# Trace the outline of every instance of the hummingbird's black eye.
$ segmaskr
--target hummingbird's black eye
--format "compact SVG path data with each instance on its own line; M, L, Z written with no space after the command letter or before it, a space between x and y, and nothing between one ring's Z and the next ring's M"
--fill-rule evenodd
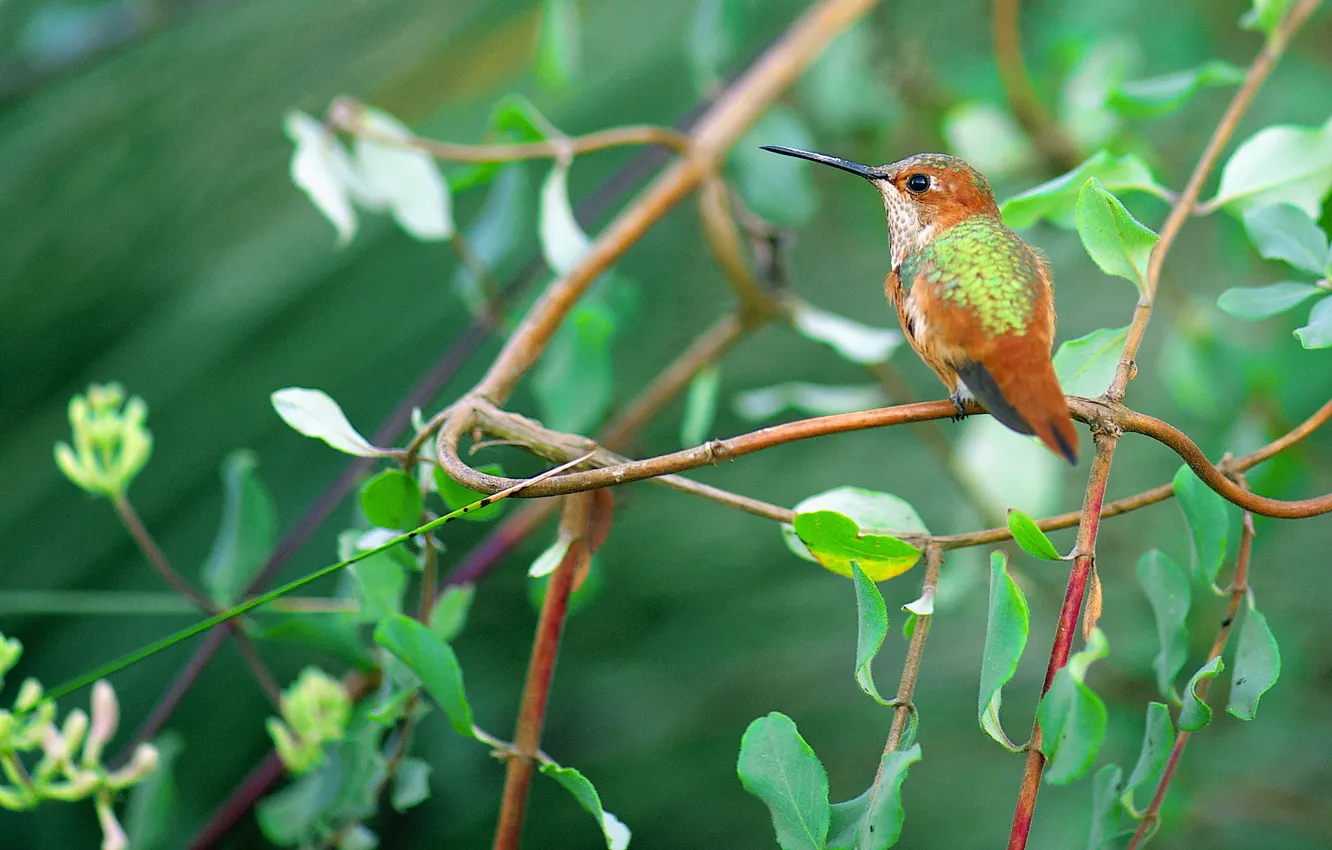
M922 194L930 188L931 181L928 175L920 173L909 175L905 182L906 188L911 192L915 194Z

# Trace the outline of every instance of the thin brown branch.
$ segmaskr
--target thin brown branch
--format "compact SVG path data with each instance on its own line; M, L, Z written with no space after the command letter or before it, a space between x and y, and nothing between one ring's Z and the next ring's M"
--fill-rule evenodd
M1114 380L1106 395L1111 401L1122 401L1128 382L1133 377L1135 358L1149 320L1164 261L1176 237L1196 207L1202 188L1220 155L1260 87L1270 74L1292 36L1321 4L1321 0L1299 0L1277 27L1249 68L1242 84L1232 99L1197 163L1183 191L1172 207L1160 231L1158 240L1149 258L1145 282L1146 291L1135 310Z
M1225 649L1241 605L1248 593L1247 577L1251 562L1253 541L1255 534L1252 514L1246 511L1243 516L1241 534L1234 576L1229 591L1229 601L1226 614L1219 625L1216 637L1207 658L1206 664L1221 656ZM1136 850L1149 840L1159 820L1159 812L1191 735L1189 731L1181 730L1177 735L1154 793L1127 849ZM1195 687L1196 697L1205 702L1211 682L1211 677L1201 679ZM1236 480L1239 486L1248 488L1243 476L1239 475Z
M1071 137L1057 124L1043 104L1028 71L1021 49L1019 19L1019 0L994 0L993 6L992 27L996 64L1005 93L1016 118L1042 156L1059 172L1070 171L1081 161L1081 154Z
M404 138L377 132L364 122L365 106L349 98L339 98L332 103L327 111L326 122L355 136L387 145L417 150L442 160L457 162L489 163L565 157L616 147L646 145L658 145L680 153L687 153L692 142L690 135L670 127L650 125L630 125L611 128L576 137L565 136L550 127L552 138L533 143L475 145L444 142L414 136Z
M1283 19L1250 67L1244 82L1227 109L1193 171L1184 191L1172 207L1148 263L1145 293L1137 305L1114 380L1104 396L1113 412L1113 425L1099 416L1093 423L1096 452L1088 482L1080 526L1076 554L1051 651L1042 697L1048 690L1056 672L1067 662L1073 633L1093 564L1100 516L1113 457L1120 435L1126 428L1118 409L1129 381L1136 371L1135 357L1150 316L1163 262L1184 221L1190 216L1209 173L1261 83L1271 71L1290 37L1318 6L1321 0L1299 0ZM1025 850L1045 760L1040 750L1041 728L1036 722L1008 843L1009 850ZM1231 497L1208 476L1216 471L1197 447L1176 429L1150 434L1179 452L1201 478L1223 496ZM1145 417L1135 413L1132 423L1140 433L1146 433ZM1291 516L1308 516L1292 503L1283 504ZM1309 500L1308 509L1317 512L1320 500ZM1244 507L1259 513L1265 512L1245 500ZM1332 510L1332 497L1327 498L1327 508Z
M587 438L548 430L535 421L500 409L485 401L475 401L465 415L455 415L438 435L435 458L449 476L477 492L495 492L515 485L519 480L479 473L459 457L459 444L463 434L473 429L524 444L531 452L551 460L566 460L578 454L590 453L590 464L599 468L566 474L523 490L521 498L536 498L561 495L649 479L745 511L784 522L792 521L789 511L677 477L676 473L733 459L784 444L827 435L950 417L956 412L950 401L923 402L806 419L774 426L644 460L631 461L603 449ZM1332 511L1332 494L1298 502L1270 499L1242 491L1226 478L1224 470L1211 464L1193 442L1171 425L1116 404L1070 396L1068 402L1074 417L1118 438L1119 432L1130 431L1154 438L1178 453L1209 487L1237 505L1266 516L1307 517ZM1332 402L1312 418L1332 416Z
M131 536L156 572L180 595L206 614L216 615L221 609L214 601L198 591L175 570L144 524L128 498L122 495L112 500L115 509ZM236 638L243 657L260 687L275 707L280 699L280 689L264 663L252 641L239 623L230 620L225 626Z
M897 750L901 744L908 720L915 711L913 699L925 643L932 620L932 615L917 615L907 652L897 694L894 700L894 715L884 750L885 755ZM942 549L932 545L926 548L926 562L927 566L922 589L922 598L932 599L936 591L942 559ZM872 793L876 795L883 775L881 769L875 780Z
M566 315L589 285L717 167L725 153L835 37L870 10L874 0L824 0L805 13L736 83L724 92L698 123L688 155L674 163L646 188L635 203L619 214L594 241L576 267L553 282L531 308L471 395L502 405L526 371L531 368Z
M528 792L535 765L557 655L575 575L579 570L581 561L590 556L589 543L586 539L593 501L591 494L579 494L566 498L561 519L562 531L574 539L563 561L550 577L542 605L525 683L512 752L508 754L506 778L494 843L495 850L516 850L520 842Z

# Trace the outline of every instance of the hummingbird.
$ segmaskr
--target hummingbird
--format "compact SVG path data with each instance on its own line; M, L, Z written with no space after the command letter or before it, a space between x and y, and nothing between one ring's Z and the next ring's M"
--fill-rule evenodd
M1076 465L1078 437L1050 358L1055 326L1051 273L1043 257L1004 224L986 177L959 158L935 153L918 154L884 166L869 166L828 155L781 146L763 146L764 150L828 165L864 177L879 191L886 211L891 258L885 289L911 346L944 383L961 419L968 399L980 402L995 419L1017 433L1036 436L1053 452Z

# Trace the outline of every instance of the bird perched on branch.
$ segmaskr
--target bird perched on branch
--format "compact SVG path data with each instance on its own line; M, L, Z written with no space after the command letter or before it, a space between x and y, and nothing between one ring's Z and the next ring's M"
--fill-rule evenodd
M881 194L887 217L893 265L884 285L911 346L942 380L961 416L969 399L979 401L999 422L1019 433L1037 436L1046 446L1072 464L1077 462L1077 435L1051 361L1055 321L1050 270L1040 255L1004 224L986 178L960 158L939 154L919 154L885 166L868 166L832 156L780 146L764 146L765 150L836 167L867 179Z

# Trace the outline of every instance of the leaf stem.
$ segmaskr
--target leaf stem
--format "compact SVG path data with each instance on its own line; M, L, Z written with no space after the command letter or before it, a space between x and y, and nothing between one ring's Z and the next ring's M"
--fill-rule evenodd
M895 705L893 719L884 750L885 756L899 749L910 716L915 711L913 699L925 643L932 620L932 615L917 615L907 652L897 694L893 701ZM942 558L942 548L933 545L926 548L925 556L927 565L922 590L922 597L933 595L937 587ZM875 778L871 799L871 804L881 782L883 761Z

